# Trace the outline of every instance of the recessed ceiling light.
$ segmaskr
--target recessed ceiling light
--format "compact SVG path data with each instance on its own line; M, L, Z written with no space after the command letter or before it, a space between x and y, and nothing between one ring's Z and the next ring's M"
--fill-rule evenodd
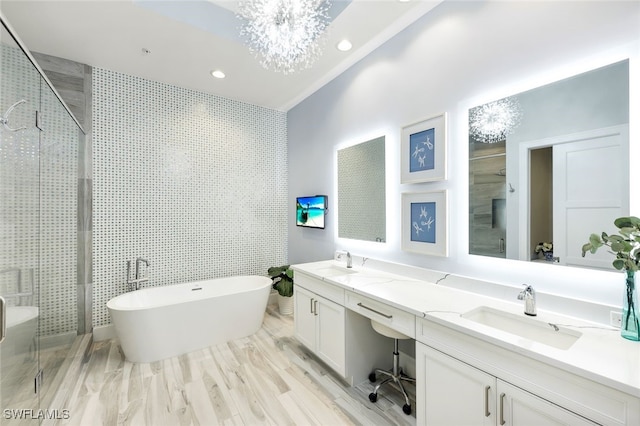
M337 49L344 52L351 50L352 46L352 44L349 40L345 39L344 39L337 44Z
M225 76L226 76L224 72L220 70L212 70L211 73L212 76L216 78L221 79L225 78Z

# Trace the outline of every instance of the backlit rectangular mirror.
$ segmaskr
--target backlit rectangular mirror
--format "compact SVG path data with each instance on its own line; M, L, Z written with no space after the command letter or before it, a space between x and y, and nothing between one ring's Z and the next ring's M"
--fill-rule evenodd
M611 268L610 255L604 251L587 258L581 257L581 248L591 233L615 231L614 219L629 214L629 62L626 60L469 109L469 254L565 265Z
M337 151L338 214L338 237L377 242L386 242L386 206L385 183L385 137L383 136L361 143Z

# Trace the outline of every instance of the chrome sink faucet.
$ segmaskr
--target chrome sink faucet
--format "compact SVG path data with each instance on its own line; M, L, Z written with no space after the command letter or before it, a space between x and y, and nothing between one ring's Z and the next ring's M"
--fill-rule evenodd
M533 316L537 316L536 299L536 295L535 291L531 285L523 284L526 288L518 294L518 300L524 300L525 307L524 312L526 315Z
M348 268L352 268L352 257L349 251L344 250L340 250L335 252L335 260L339 261L346 257L346 267Z

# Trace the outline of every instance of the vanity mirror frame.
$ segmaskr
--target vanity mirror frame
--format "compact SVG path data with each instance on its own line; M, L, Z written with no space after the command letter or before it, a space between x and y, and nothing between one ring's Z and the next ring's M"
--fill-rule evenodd
M615 55L604 55L595 63L583 64L556 71L557 76L519 88L501 91L499 95L466 102L469 119L473 109L501 99L523 97L525 106L529 107L534 102L526 96L545 100L543 107L547 110L540 114L530 113L529 117L540 115L548 117L546 122L528 121L528 127L511 138L509 148L511 152L509 156L505 155L504 175L511 175L503 182L505 194L501 198L512 198L505 217L514 218L517 223L509 227L508 235L513 235L514 229L518 235L502 258L510 260L528 260L529 253L534 252L522 248L522 240L529 241L530 202L521 197L529 195L522 186L533 180L528 169L529 154L533 148L555 145L559 141L564 143L575 136L580 140L581 135L606 133L610 131L622 135L621 152L617 158L621 163L621 177L616 185L622 195L619 210L608 214L611 218L611 228L615 217L630 214L630 182L632 174L628 167L632 151L629 140L629 131L632 109L632 71L633 55L620 56L619 52ZM473 174L477 167L472 167L473 154L469 150L469 159L468 204L469 202L467 253L471 255L484 255L474 250L473 217L477 205L473 199ZM569 96L579 93L593 104L591 109L579 110L574 121L562 121L562 113L574 112L567 108ZM568 266L610 268L610 256L605 260L589 259L589 263L580 263L573 252ZM533 130L538 124L541 128L547 123L552 127L556 121L549 121L550 111L560 111L556 132L550 131L546 134L537 134ZM609 229L604 225L585 224L585 243L589 233ZM591 90L592 78L600 78L604 84ZM580 251L581 244L570 242L566 247L573 251ZM589 92L570 92L574 86L589 87ZM473 140L470 131L468 118L466 132L471 149ZM565 91L554 104L553 100L557 89ZM607 108L606 113L599 113L595 106ZM488 216L494 218L495 212L489 207ZM601 92L609 96L600 102ZM583 123L587 118L593 119L594 123ZM492 227L492 219L483 226ZM526 168L520 167L524 157L525 163ZM570 258L565 252L563 261ZM607 83L616 79L617 84ZM579 102L583 98L578 97L574 102ZM531 240L528 245L538 243ZM607 73L610 67L613 73ZM557 120L554 115L550 120ZM544 95L554 95L548 98ZM497 255L490 257L501 258Z

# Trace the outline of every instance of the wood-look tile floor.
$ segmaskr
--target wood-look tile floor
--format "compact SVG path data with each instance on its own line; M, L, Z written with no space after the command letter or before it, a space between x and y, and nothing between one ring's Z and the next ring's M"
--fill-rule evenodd
M367 399L374 385L367 382L354 387L347 386L293 337L293 318L278 315L276 307L269 306L261 329L255 335L159 362L134 364L126 361L117 340L96 342L65 407L70 412L70 420L60 420L58 424L81 425L263 425L415 425L415 415L407 416L402 411L403 400L398 393L389 388L380 390L378 401L374 404Z

